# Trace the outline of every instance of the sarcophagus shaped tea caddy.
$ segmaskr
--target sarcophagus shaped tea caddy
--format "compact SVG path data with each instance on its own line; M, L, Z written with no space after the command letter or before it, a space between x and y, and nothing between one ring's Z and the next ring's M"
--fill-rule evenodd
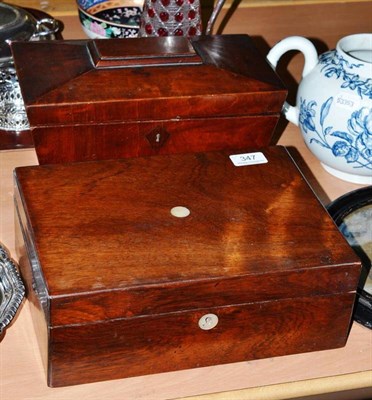
M182 37L98 40L62 41L58 43L13 43L12 50L36 150L40 164L79 161L109 159L162 154L231 149L236 149L246 146L259 147L269 145L286 97L287 91L270 65L255 47L247 35L196 36L189 39Z

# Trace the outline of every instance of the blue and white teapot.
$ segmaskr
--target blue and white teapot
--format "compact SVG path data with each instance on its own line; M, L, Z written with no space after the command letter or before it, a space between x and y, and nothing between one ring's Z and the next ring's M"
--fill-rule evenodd
M299 50L304 54L305 64L297 95L297 103L295 107L285 103L283 110L285 117L291 122L299 126L306 144L328 172L341 179L359 184L372 184L372 33L350 35L343 38L337 43L336 49L325 53L318 57L315 47L308 39L296 36L289 37L276 44L269 52L267 59L275 68L281 56L289 50Z

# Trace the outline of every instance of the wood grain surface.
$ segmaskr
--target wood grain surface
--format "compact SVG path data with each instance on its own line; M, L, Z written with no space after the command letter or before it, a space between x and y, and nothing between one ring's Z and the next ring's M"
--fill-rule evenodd
M354 295L350 293L342 295L289 299L272 302L256 303L150 316L117 320L98 324L73 325L50 329L50 366L48 383L52 386L63 386L185 369L257 359L302 352L327 349L344 346L347 335ZM201 330L198 325L198 321L202 316L211 312L218 316L219 321L216 327L208 331Z
M347 336L353 303L360 272L360 263L298 170L285 148L277 146L261 150L268 163L236 167L230 160L230 151L173 155L56 165L17 168L15 172L17 212L25 243L24 248L20 237L19 261L23 277L27 284L33 303L40 297L39 312L44 315L48 338L48 348L48 385L59 386L177 370L343 346ZM207 313L215 313L221 321L208 335L198 327L198 320ZM177 218L170 213L174 206L185 206L191 213L186 218ZM36 325L43 318L35 315ZM31 262L23 262L26 253Z
M175 153L239 148L245 146L261 146L269 144L287 93L281 81L247 35L218 35L197 37L190 39L176 37L83 41L19 42L14 44L12 48L16 68L26 107L34 143L40 164L119 158L142 155Z

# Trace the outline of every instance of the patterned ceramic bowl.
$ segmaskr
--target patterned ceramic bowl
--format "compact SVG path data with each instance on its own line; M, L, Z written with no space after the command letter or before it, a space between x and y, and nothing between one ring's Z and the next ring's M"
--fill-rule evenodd
M77 0L79 16L84 32L91 38L132 38L138 36L141 15L143 4L143 0Z

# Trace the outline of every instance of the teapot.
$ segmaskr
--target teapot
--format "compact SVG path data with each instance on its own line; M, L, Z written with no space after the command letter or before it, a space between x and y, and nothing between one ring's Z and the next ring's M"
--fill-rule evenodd
M305 61L301 81L299 85L295 107L285 103L282 111L287 120L299 126L305 142L310 150L320 161L325 170L340 179L359 184L372 184L372 34L366 33L347 36L339 40L335 49L318 56L316 49L310 40L299 36L291 36L279 42L269 51L267 58L274 69L283 54L291 50L297 50L303 53Z

